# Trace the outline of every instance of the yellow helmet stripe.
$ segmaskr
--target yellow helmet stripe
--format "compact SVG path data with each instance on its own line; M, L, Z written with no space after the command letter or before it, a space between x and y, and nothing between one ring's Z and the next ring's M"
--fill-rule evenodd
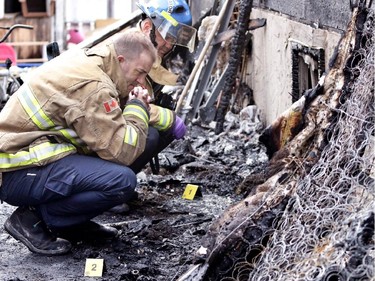
M167 12L163 10L161 13L162 16L169 22L174 26L177 26L179 24L178 21L173 18L170 13Z

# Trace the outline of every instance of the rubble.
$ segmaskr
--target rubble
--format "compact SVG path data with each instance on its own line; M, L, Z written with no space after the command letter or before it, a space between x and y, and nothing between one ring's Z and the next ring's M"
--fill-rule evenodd
M230 124L231 129L219 136L215 135L212 128L192 123L184 140L174 142L163 153L159 154L160 164L160 174L154 175L148 165L138 176L138 199L129 204L130 210L123 214L105 213L94 220L116 227L121 232L118 240L104 243L81 241L75 243L71 254L55 257L37 256L2 230L0 237L0 250L2 258L2 269L0 273L0 281L32 281L55 280L67 281L80 280L93 280L84 276L84 270L87 259L104 259L104 270L100 280L110 281L125 280L153 280L158 281L177 280L194 262L195 252L201 245L201 239L205 235L210 224L232 204L242 199L244 195L235 193L235 189L252 170L259 171L267 160L266 149L256 141L257 137L239 133L239 116L237 122ZM202 195L189 200L182 197L187 184L198 185ZM15 208L4 203L0 205L0 224L2 224ZM253 160L249 164L249 155ZM252 132L253 136L260 133Z

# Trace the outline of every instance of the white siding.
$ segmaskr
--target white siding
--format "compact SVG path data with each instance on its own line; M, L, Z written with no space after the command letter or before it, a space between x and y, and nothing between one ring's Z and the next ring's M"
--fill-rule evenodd
M328 68L328 63L338 42L341 37L338 33L316 28L294 21L289 20L288 18L270 11L255 9L253 7L250 18L266 18L267 22L264 27L251 31L253 35L252 40L253 46L247 69L246 83L253 89L255 102L261 111L261 117L265 125L269 125L283 112L291 106L292 100L291 94L292 90L292 59L291 40L297 40L307 46L324 48L325 52L326 71Z

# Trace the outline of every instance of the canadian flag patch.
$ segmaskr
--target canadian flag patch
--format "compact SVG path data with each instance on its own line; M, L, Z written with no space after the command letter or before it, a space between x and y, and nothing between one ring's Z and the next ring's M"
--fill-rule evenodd
M114 109L119 108L119 106L117 100L114 98L112 98L112 99L108 101L103 103L106 113L109 113L113 111Z

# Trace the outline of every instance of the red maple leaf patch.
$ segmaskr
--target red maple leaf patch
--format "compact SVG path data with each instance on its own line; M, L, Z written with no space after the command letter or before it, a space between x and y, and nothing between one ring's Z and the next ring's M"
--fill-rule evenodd
M119 108L119 106L117 100L114 98L112 98L112 99L108 101L103 103L106 113L110 113L111 112L117 108Z

